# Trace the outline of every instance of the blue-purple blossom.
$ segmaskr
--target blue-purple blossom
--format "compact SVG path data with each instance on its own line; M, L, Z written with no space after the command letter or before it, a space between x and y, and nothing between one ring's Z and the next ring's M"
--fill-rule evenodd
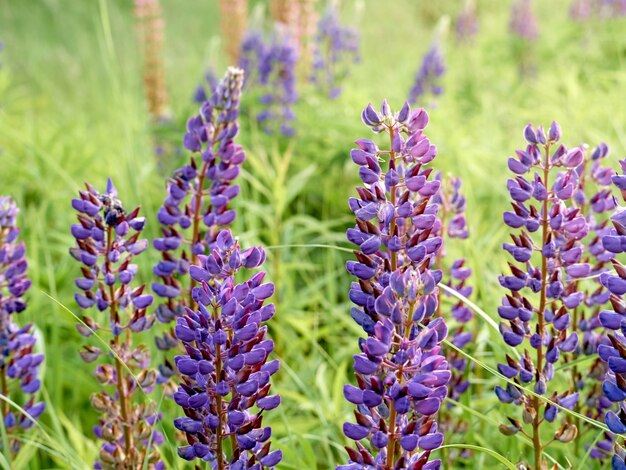
M105 322L101 325L97 318L84 315L77 329L84 336L88 337L96 330L99 334L110 333L110 354L93 345L84 345L80 355L85 362L90 363L100 359L100 364L95 367L95 377L105 390L92 395L91 402L95 410L101 413L101 418L94 430L96 437L103 440L96 468L141 468L145 461L158 469L164 469L157 446L163 441L163 436L153 428L160 417L156 412L154 402L139 403L133 400L133 394L140 389L142 396L152 390L156 382L157 372L149 368L151 355L145 346L132 344L136 334L149 329L154 323L154 316L146 313L153 300L152 296L145 293L143 285L132 287L138 268L132 261L148 247L148 240L139 238L145 224L145 218L139 216L139 207L127 213L110 179L105 192L100 193L87 183L85 191L80 191L78 198L72 200L72 208L77 211L78 223L71 226L71 232L77 243L69 252L81 265L81 276L74 280L79 292L74 296L78 305L82 310L92 309L107 313Z
M161 225L162 236L153 241L153 247L161 253L162 259L153 267L153 274L160 279L152 284L153 291L162 300L154 312L161 323L167 323L182 315L186 306L195 308L192 291L197 282L188 276L190 265L198 263L199 257L211 252L221 229L229 226L237 215L229 206L231 200L239 194L239 186L234 184L246 155L240 146L234 142L239 130L238 118L240 96L244 78L242 69L230 67L227 71L223 80L216 88L210 98L201 105L200 114L189 119L183 145L193 154L188 163L175 171L167 183L167 197L156 215ZM156 339L159 349L166 350L177 346L176 339L171 331ZM167 362L160 367L160 381L164 382L173 374L173 366Z
M528 341L531 351L525 348L519 361L507 355L507 362L498 366L500 373L520 384L529 384L538 395L548 395L548 385L554 376L554 367L561 355L575 352L580 338L572 325L572 313L585 298L577 292L578 280L588 276L591 271L590 264L581 259L584 247L581 242L589 232L589 223L575 203L574 197L580 185L577 169L584 161L584 153L580 147L568 149L560 143L561 129L554 121L547 132L541 126L536 129L529 124L524 130L527 148L516 151L516 156L508 158L508 167L514 175L507 183L513 209L504 213L504 223L511 228L519 229L503 247L513 260L509 262L510 274L499 276L500 285L509 291L498 310L501 319L500 328L504 341L510 346L517 347ZM543 401L508 383L506 388L496 387L496 396L504 403L515 403L523 408L524 423L532 425L532 435L536 442L541 442L540 427L543 422L553 422L560 410L552 405L544 406ZM551 390L551 399L566 408L572 409L578 401L578 393L569 390L559 394ZM575 426L566 422L558 431L561 441L577 436ZM541 449L535 449L535 468L540 468L542 459ZM504 424L503 432L510 434L518 431Z
M202 105L215 91L219 83L218 79L212 67L209 67L205 72L203 79L197 86L194 92L193 101L197 104Z
M246 32L243 39L239 56L238 67L242 69L244 73L244 82L247 87L258 85L260 59L264 56L266 47L263 34L259 29L253 29Z
M350 156L358 166L363 186L357 188L358 197L349 199L349 205L356 218L356 225L347 231L348 240L357 246L356 259L347 262L347 270L356 278L350 288L350 298L355 305L351 312L352 317L363 329L368 338L358 340L360 353L353 357L357 386L344 386L345 399L358 406L355 412L356 423L346 422L343 427L344 434L356 443L356 448L348 447L349 464L337 466L338 470L389 468L440 469L441 460L429 461L431 451L442 445L444 435L438 431L436 416L448 392L447 385L451 376L446 358L442 354L440 343L448 335L444 319L433 317L438 307L438 283L443 275L431 265L442 247L442 238L435 233L439 206L433 199L440 189L440 181L434 178L428 165L436 156L436 148L423 133L429 119L424 109L411 110L407 102L398 113L392 113L385 100L379 113L369 104L362 113L362 121L375 132L388 134L391 149L383 151L371 140L358 140ZM369 440L372 452L359 443L363 439Z
M422 103L427 95L439 96L443 91L441 83L441 79L446 70L441 47L438 42L434 42L423 58L422 63L416 74L413 85L410 91L408 100L410 104Z
M335 99L342 93L341 84L350 74L351 65L360 62L359 44L360 36L356 28L342 25L340 20L339 13L336 8L330 6L319 20L317 27L317 32L314 37L313 62L313 68L310 79L317 87L325 92L330 98Z
M20 440L13 438L20 428L24 430L31 428L45 409L45 403L37 401L37 395L40 388L39 367L44 359L43 354L35 352L36 339L32 332L32 324L20 327L15 320L15 316L26 309L25 294L32 284L27 275L27 266L25 245L19 238L19 230L17 223L18 208L9 196L0 196L0 370L2 388L0 392L5 398L17 401L27 414L14 409L4 399L0 405L5 428L10 440L11 452L16 452L20 446Z
M467 266L464 258L448 261L445 248L448 241L454 239L467 239L469 235L465 213L466 207L466 199L460 192L462 184L461 179L457 177L450 177L442 182L440 191L433 199L440 207L440 215L437 222L437 233L445 241L435 261L436 267L442 270L443 274L442 282L449 287L465 297L470 297L474 289L467 283L473 271ZM447 319L452 317L458 325L454 331L450 334L452 343L459 349L463 349L474 340L472 332L467 330L466 325L473 317L472 311L466 304L440 289L439 294L439 315ZM470 384L465 375L467 360L453 348L445 352L451 367L452 376L449 386L449 396L456 401L466 391ZM452 306L449 311L449 315L442 302L441 293L452 300ZM441 181L441 175L437 174L437 179Z
M279 130L281 134L287 137L294 135L295 131L293 124L296 116L293 107L298 97L296 89L296 70L298 55L297 47L291 35L284 31L276 30L259 59L258 79L262 92L259 100L263 110L257 113L257 120L262 129L269 134Z
M616 408L607 412L605 416L605 423L614 434L626 434L626 336L626 304L623 297L626 292L626 268L616 257L611 260L615 273L605 272L600 275L600 283L610 291L611 308L600 312L599 318L602 325L612 332L608 334L609 342L598 345L598 353L603 362L607 363L608 369L602 388L605 396L610 402L619 404ZM626 252L626 211L624 207L618 206L610 217L613 227L607 234L602 237L602 244L606 250L616 255ZM617 469L626 468L622 437L615 444L615 452L612 458L612 468ZM626 160L620 160L622 174L616 174L611 177L613 183L622 194L623 199L626 194Z
M512 34L521 39L527 41L535 41L538 37L538 29L537 20L533 11L532 0L514 0L511 7L509 29Z
M184 409L185 416L173 420L176 428L186 434L188 444L178 448L178 455L189 462L198 459L209 463L212 467L226 470L274 468L282 459L282 451L270 449L271 429L262 423L264 413L280 405L280 396L270 394L270 377L279 370L279 360L267 360L274 347L273 341L268 339L266 322L274 315L275 306L264 302L275 292L273 284L263 282L266 273L259 272L238 283L235 278L242 270L260 267L265 259L265 252L256 246L243 251L229 229L220 232L210 254L199 257L199 263L192 265L189 274L199 284L191 290L197 307L193 309L187 308L184 316L177 319L175 334L185 347L185 353L175 357L175 364L181 376L181 383L174 395L175 402ZM223 445L227 440L230 452Z
M478 19L475 5L473 0L466 0L456 20L455 27L457 42L466 42L468 43L473 42L478 32Z

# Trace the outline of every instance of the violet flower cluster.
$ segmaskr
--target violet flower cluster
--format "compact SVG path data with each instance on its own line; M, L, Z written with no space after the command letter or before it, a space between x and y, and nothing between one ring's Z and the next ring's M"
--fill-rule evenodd
M219 83L219 81L212 67L209 67L205 72L203 79L203 81L199 83L194 92L193 100L196 104L201 105L214 93Z
M615 409L608 411L605 416L605 422L610 431L618 435L626 434L626 369L624 365L626 361L626 303L623 298L626 291L626 267L617 258L611 260L615 273L606 272L601 275L600 280L610 293L611 309L603 310L599 317L603 326L612 332L608 334L609 343L601 344L598 348L599 357L609 366L603 385L603 390L608 400L619 405ZM622 207L617 207L611 218L613 229L601 239L605 249L616 255L626 252L626 210ZM619 436L619 442L615 442L614 453L612 459L612 468L620 470L626 468L626 453L623 436ZM626 160L621 160L622 175L612 175L612 182L621 191L622 197L626 199ZM602 449L608 452L610 449Z
M245 155L240 145L234 143L239 130L238 118L241 89L243 84L243 73L241 69L230 67L208 101L204 102L200 109L200 114L189 119L183 145L194 154L199 154L200 158L192 156L187 164L176 170L167 183L167 197L156 215L161 225L162 237L153 240L153 247L161 253L162 258L152 271L161 281L152 284L153 291L162 300L154 312L161 323L168 323L184 314L184 307L196 308L192 293L197 282L188 276L190 265L197 264L200 256L212 252L219 231L234 221L237 213L229 208L230 201L238 195L240 187L232 183L239 174ZM178 343L172 330L157 338L158 349L165 350L177 347ZM173 367L168 361L160 367L159 381L165 382L173 373Z
M153 286L167 301L159 307L163 319L178 317L175 333L185 352L175 357L175 364L182 381L173 396L186 415L174 421L175 427L186 435L188 445L178 448L180 458L191 461L199 459L220 470L273 468L283 458L280 450L270 451L271 428L262 425L263 412L276 408L280 402L279 395L270 395L270 377L279 369L279 362L267 360L274 347L273 341L267 338L267 321L274 315L275 306L264 302L274 293L274 284L262 282L266 273L260 272L241 282L236 281L242 270L260 267L265 259L265 251L256 247L243 250L228 228L237 215L227 206L240 190L233 182L245 157L242 147L234 143L238 130L239 101L244 78L242 69L229 68L209 100L203 104L200 115L189 120L185 146L193 152L201 153L203 164L199 172L193 157L190 164L179 170L168 186L169 196L159 214L164 237L155 241L155 247L163 252L164 259L154 270L165 282ZM191 231L191 236L184 237L189 248L176 255L183 242L183 231ZM181 286L188 277L190 285L184 293Z
M27 277L27 266L25 245L19 238L19 231L16 221L19 210L11 198L6 196L0 196L0 346L1 350L0 363L0 393L6 398L18 402L26 414L12 409L8 402L3 399L0 405L4 427L10 439L11 452L18 452L20 441L14 438L19 429L30 429L45 409L45 403L37 401L37 393L40 389L39 368L44 359L44 355L34 352L36 339L32 332L32 324L21 327L15 322L15 316L26 309L26 301L23 297L32 284Z
M441 183L431 175L433 169L425 167L436 157L436 148L423 133L429 119L424 109L411 110L407 103L394 115L385 100L379 113L369 104L362 113L363 122L375 132L389 134L390 150L380 150L372 140L359 140L351 153L352 160L359 166L359 175L365 186L357 188L358 197L350 199L349 204L356 217L356 225L347 232L348 240L359 247L355 252L356 260L347 261L347 270L357 279L351 285L350 298L356 305L351 312L352 317L363 329L368 338L359 340L360 353L353 357L357 386L344 386L345 399L357 406L354 423L346 422L343 427L345 435L356 442L356 448L348 447L349 464L337 466L338 470L411 468L429 470L440 468L441 460L430 460L430 452L442 445L444 435L438 431L436 416L448 392L447 385L451 376L446 358L442 354L440 343L448 333L443 318L432 318L438 308L438 284L443 274L431 266L442 245L442 239L435 233L439 206L433 200ZM359 442L364 438L370 442L371 451Z
M613 169L602 165L602 161L609 153L609 147L603 143L590 152L577 170L579 177L579 187L573 198L588 222L589 234L584 241L585 247L584 260L591 265L590 280L578 284L576 290L584 296L584 300L573 312L573 329L581 334L579 345L571 356L573 360L582 355L595 355L599 345L607 342L605 331L600 322L599 315L609 300L610 293L600 281L600 275L607 271L614 254L604 248L601 240L611 232L608 215L615 209L616 205L611 188L612 177L616 174ZM579 371L577 366L572 367L572 376L574 388L582 393L586 385L588 389L581 404L581 412L595 419L600 419L610 404L602 392L600 385L604 378L606 367L599 358L590 366L590 373ZM596 453L592 452L591 457L600 457ZM585 380L585 375L594 380Z
M455 177L449 177L442 184L439 192L433 200L440 206L440 215L437 221L438 227L437 232L445 242L435 261L435 266L443 272L443 283L464 297L469 298L472 294L473 288L467 283L473 271L467 266L465 258L460 258L446 264L446 256L445 247L448 240L457 239L468 239L469 233L465 214L466 208L466 199L460 192L462 184L461 178ZM454 300L450 311L451 317L458 322L458 326L451 335L451 343L459 349L463 349L473 341L473 332L467 331L466 326L473 318L473 314L471 310L466 304L440 289L439 294L439 315L447 318L451 318L444 310L441 293ZM465 375L467 360L455 350L447 350L446 356L450 364L452 376L449 386L449 396L456 401L468 388L470 384ZM441 181L441 175L437 174L437 179Z
M262 248L253 247L243 251L229 229L220 232L210 254L199 256L199 263L191 266L190 275L199 285L191 290L198 308L187 308L185 315L177 320L176 335L185 347L186 353L175 358L176 366L182 377L179 389L174 395L175 402L183 408L185 416L174 420L175 427L186 434L188 445L179 448L179 456L186 460L200 459L221 470L274 468L283 458L280 450L270 451L271 428L262 424L264 412L276 408L280 403L279 395L270 395L270 378L279 368L279 360L267 361L274 347L273 341L267 338L267 322L275 313L274 305L264 303L274 292L273 283L263 283L265 272L260 272L239 283L234 279L243 268L250 269L260 267L266 258Z
M281 134L287 137L293 136L295 132L293 125L296 116L293 107L298 97L296 90L296 68L298 55L296 46L289 34L277 32L265 50L259 61L259 84L263 91L259 101L265 109L257 114L257 120L265 132L270 134L280 129Z
M435 41L424 57L421 65L416 74L413 85L409 93L409 103L414 104L422 102L426 96L430 94L436 96L440 95L443 91L441 84L441 79L446 70L443 56L440 44Z
M360 62L360 54L359 49L360 37L358 29L342 25L336 8L330 7L320 19L317 26L317 32L314 37L313 62L313 69L309 80L323 91L332 99L338 98L341 93L341 83L350 73L350 69L352 65Z
M592 0L572 0L569 11L570 18L576 21L580 21L588 19L591 15L592 11Z
M94 427L94 434L103 441L95 468L128 469L142 468L145 463L149 469L164 469L157 446L162 442L163 436L153 428L160 417L155 411L155 404L143 396L152 390L156 382L156 371L149 368L150 356L148 349L142 344L135 346L132 341L136 334L149 329L154 324L154 317L145 311L153 303L153 296L144 293L144 286L131 287L138 268L133 262L135 257L145 251L148 246L147 240L139 238L145 224L145 217L139 217L139 207L127 213L117 195L117 190L109 179L105 193L101 194L87 183L85 191L80 191L78 198L72 200L72 206L77 212L78 223L72 225L71 232L77 243L69 252L81 265L81 277L76 278L75 285L82 292L74 294L78 306L85 310L95 307L98 312L109 312L106 321L102 326L95 318L84 315L77 329L85 338L97 331L101 337L104 331L110 335L109 346L110 354L93 345L84 345L80 358L89 363L104 359L95 369L95 376L105 390L92 395L91 402L94 409L102 414L99 425ZM140 400L132 399L141 393Z
M478 31L478 20L475 3L471 0L466 0L462 9L457 17L455 25L456 36L458 43L470 43L474 41Z
M510 32L517 37L525 41L535 41L538 37L538 29L537 20L533 11L532 0L514 0L511 7L509 27Z
M298 58L298 50L296 42L288 31L278 28L274 33L270 41L265 42L262 33L254 31L247 34L242 44L239 66L245 71L247 87L254 86L259 87L261 91L259 101L263 109L256 116L258 122L266 133L271 134L279 131L284 136L289 137L294 135L295 131L293 124L296 116L293 107L298 98L296 87L296 69Z
M584 301L584 295L576 289L578 281L591 273L591 266L582 260L584 247L581 242L590 230L585 216L572 200L579 186L578 167L583 163L584 153L578 146L570 150L559 144L561 129L554 121L547 133L539 126L536 130L529 124L524 131L527 147L516 151L516 157L509 157L508 166L515 176L507 181L507 185L512 201L512 210L504 213L504 224L520 232L511 235L511 243L505 243L503 247L516 262L508 262L512 274L500 276L500 284L509 291L498 310L501 319L500 330L506 343L514 348L528 341L531 350L524 349L520 360L507 355L507 363L497 366L501 374L521 385L532 384L534 392L539 395L549 395L550 400L567 409L572 409L577 403L579 393L569 390L558 393L547 386L554 376L554 366L562 354L575 352L580 339L572 324L572 312ZM540 427L544 422L553 422L560 409L526 392L510 383L506 388L496 387L496 395L504 403L515 403L523 408L523 422L532 425L532 438L535 451L535 468L541 468L542 450L548 445L541 442ZM577 436L576 425L565 422L555 433L554 439L561 442L569 442ZM504 434L527 433L519 421L509 417L510 425L502 425L501 429Z

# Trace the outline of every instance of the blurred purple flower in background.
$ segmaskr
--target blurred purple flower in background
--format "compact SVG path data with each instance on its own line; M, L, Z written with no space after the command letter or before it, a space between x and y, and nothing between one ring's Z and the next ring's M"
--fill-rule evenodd
M341 82L349 76L352 65L360 62L360 55L359 50L360 36L357 28L341 25L339 14L336 8L330 6L318 22L316 35L314 36L313 67L310 79L317 87L325 92L330 98L335 99L341 94Z
M537 21L533 11L532 0L514 0L511 7L509 27L510 32L517 37L526 41L533 41L537 40L539 35Z
M18 239L20 231L17 225L17 217L19 210L13 200L6 196L0 196L0 374L1 394L7 399L18 403L26 413L20 412L3 399L0 405L5 430L8 435L9 453L19 451L21 439L16 436L20 428L24 430L31 428L45 409L45 403L36 401L41 384L39 376L39 367L44 359L43 354L34 352L36 341L31 324L21 327L15 321L14 316L24 311L27 305L24 296L31 286L31 282L27 275L26 249L24 243Z
M424 57L421 65L415 76L414 83L409 93L409 103L414 104L418 103L423 104L425 97L430 94L434 96L440 95L443 91L441 84L441 78L446 70L441 47L438 41L435 41Z
M469 43L473 42L478 32L478 18L475 4L473 0L466 0L456 20L455 27L457 41L460 43L464 42Z

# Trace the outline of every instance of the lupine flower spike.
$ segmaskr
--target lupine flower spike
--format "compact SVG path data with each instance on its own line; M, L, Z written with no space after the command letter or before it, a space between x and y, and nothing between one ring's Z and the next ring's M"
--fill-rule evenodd
M7 401L3 400L0 406L5 429L9 437L10 453L16 453L20 447L20 441L16 437L20 429L25 430L30 429L45 409L45 403L37 401L37 393L40 389L39 368L44 359L43 355L34 351L36 339L32 332L32 325L19 327L14 317L26 309L25 293L31 287L31 282L27 277L27 266L25 244L19 240L19 230L16 221L19 210L10 197L0 195L0 346L1 350L0 363L0 374L1 394L8 399L17 401L27 414L12 408Z
M202 152L204 164L199 173L194 160L180 172L180 183L170 183L170 197L160 212L161 223L170 226L164 230L165 238L155 241L155 247L164 249L164 261L156 267L165 283L153 286L165 296L167 301L159 307L166 317L178 316L175 335L186 351L174 359L182 383L174 394L174 401L183 408L185 415L174 421L175 427L186 435L188 445L178 448L180 458L191 461L199 459L219 470L259 469L272 468L282 460L281 450L270 451L271 428L263 425L263 413L279 406L280 396L270 394L270 377L279 369L279 362L267 360L274 347L272 340L268 339L266 322L274 315L275 306L264 302L275 293L273 283L263 283L265 273L259 272L241 283L235 280L244 270L260 267L265 259L265 252L260 248L242 249L227 227L235 219L235 211L228 209L228 204L238 193L239 187L232 184L245 157L244 151L233 141L239 129L237 121L239 97L243 81L242 70L230 68L208 103L204 104L200 116L190 119L184 145L194 152ZM190 254L175 258L174 252L182 242L176 225L192 231ZM189 194L192 200L182 211L179 207ZM181 291L183 283L189 286L186 292Z
M615 257L612 262L615 273L603 273L600 278L601 282L610 292L611 310L605 310L600 313L600 321L605 328L612 331L608 336L609 342L598 346L598 353L601 359L607 363L609 370L605 377L603 388L604 393L611 402L619 405L606 413L605 422L610 430L617 435L612 460L612 468L616 470L626 470L626 453L623 436L626 432L626 369L624 365L626 361L626 302L623 297L626 292L626 266ZM620 255L626 252L626 209L618 206L610 218L614 228L602 238L603 247L613 254ZM620 160L622 174L613 176L612 180L615 186L621 191L622 199L626 200L626 160Z
M601 239L611 231L608 215L617 207L610 187L615 172L612 168L603 166L602 162L610 152L608 146L603 143L590 152L586 146L581 147L586 157L576 170L579 176L579 186L573 197L576 205L587 220L589 235L583 239L584 249L582 261L590 264L589 280L577 281L572 289L582 300L572 313L572 331L579 333L579 343L575 351L564 356L565 362L574 361L584 356L596 355L599 345L608 341L600 321L600 314L608 302L610 293L600 282L600 275L608 270L614 254L604 249ZM606 410L611 406L611 402L605 397L601 387L607 367L600 359L596 360L582 370L575 364L570 368L572 391L579 392L581 397L574 410L594 419L602 420ZM602 439L590 453L591 458L606 458L607 439ZM574 452L577 456L582 451L581 436L577 435L574 445ZM610 449L612 441L609 437L608 444ZM579 424L579 420L575 418L574 423Z
M198 282L188 276L190 264L197 264L200 256L211 252L221 229L230 226L237 214L229 208L229 202L239 194L239 186L232 183L239 173L245 154L235 140L239 130L237 121L243 76L242 70L230 67L208 101L201 106L200 114L189 119L183 145L194 154L187 164L175 171L167 184L167 196L157 215L163 236L154 240L153 247L162 253L162 260L154 267L153 272L161 280L152 284L153 291L162 299L155 312L158 320L166 324L185 313L184 307L196 308L196 303L191 292ZM157 347L163 351L179 346L172 330L157 339ZM161 366L159 381L164 382L173 375L173 366L167 362Z
M445 248L448 241L454 239L467 239L469 235L465 213L466 205L466 199L460 192L462 184L461 179L457 177L448 177L442 184L440 191L434 199L440 206L440 215L437 220L438 228L437 232L445 241L435 260L435 267L443 272L443 283L465 297L470 297L473 290L468 281L472 273L464 258L448 261ZM449 311L443 307L442 296L443 290L439 289L439 307L438 314L446 318L453 318L459 324L451 335L451 341L457 348L464 349L473 339L472 331L467 331L466 325L473 317L472 311L462 302L448 294L444 294L452 300L452 306ZM454 350L449 350L445 352L451 366L452 378L449 385L449 396L457 401L470 385L468 380L464 377L468 361ZM441 175L437 174L437 179L441 180ZM458 426L455 432L459 431Z
M571 313L584 299L576 290L578 280L589 275L592 266L580 260L584 251L581 241L589 231L587 221L572 199L579 186L579 177L576 170L585 158L579 146L569 150L559 143L562 129L554 121L546 133L541 126L535 129L530 124L523 130L527 146L508 159L508 167L515 175L506 183L512 200L512 210L504 213L504 223L519 232L511 235L511 242L502 245L515 262L509 262L511 274L499 277L500 285L509 290L497 311L502 319L500 330L508 346L517 347L527 342L531 349L525 348L519 360L507 355L506 362L497 366L501 374L526 387L531 383L536 394L547 398L570 410L577 404L578 394L568 390L559 392L550 388L555 366L561 354L574 352L579 342L577 333L572 330ZM514 403L522 408L522 422L510 416L508 424L501 425L501 431L507 435L522 432L533 440L535 469L542 469L542 452L549 443L541 442L541 426L555 421L560 409L510 384L506 388L496 387L496 395L503 403ZM566 421L554 432L554 441L569 442L575 438L578 431L575 425ZM531 426L530 433L524 429L524 424Z
M348 240L359 247L355 252L356 260L348 261L347 269L356 279L351 285L350 298L357 305L350 311L353 318L363 329L368 338L359 340L360 353L353 357L357 386L344 386L345 399L358 406L355 415L356 423L346 422L343 427L345 435L356 442L356 448L348 447L349 464L337 466L337 470L378 469L390 470L399 468L432 470L440 468L441 460L430 460L430 452L442 445L443 434L438 431L436 416L445 397L451 375L440 345L448 332L443 318L432 318L438 307L438 283L443 275L431 266L443 244L436 231L438 205L433 200L440 187L440 181L434 178L428 164L436 157L436 148L423 133L429 119L424 109L411 110L407 102L395 115L385 100L379 113L369 104L362 113L363 122L375 132L388 134L390 150L380 150L372 140L359 140L351 153L352 160L359 166L359 174L365 186L357 188L358 197L350 199L349 204L356 217L356 225L347 232ZM360 443L364 439L369 440L369 449Z
M239 283L234 280L243 268L249 269L261 266L265 259L264 250L256 247L243 250L227 228L219 233L211 254L199 258L198 264L191 264L190 275L199 285L191 290L197 307L193 309L186 308L186 314L177 320L176 335L185 347L186 354L175 357L176 366L183 379L173 399L184 409L185 416L174 420L175 427L186 434L188 445L179 448L179 456L186 460L200 459L221 470L273 468L283 458L280 450L270 451L271 428L262 424L264 412L276 408L280 402L279 395L270 395L270 378L279 368L278 360L267 361L275 343L267 337L267 328L264 324L275 314L274 304L263 304L274 292L274 284L262 282L266 273L260 272Z
M293 125L296 116L293 107L297 100L296 81L296 69L298 54L292 35L283 29L279 28L274 32L270 44L264 48L263 53L259 60L259 67L258 71L259 83L263 90L259 101L265 109L257 114L257 120L266 133L271 134L278 130L286 137L294 136L295 132Z
M462 43L473 43L478 32L478 19L474 0L466 0L463 7L458 16L456 22L456 34L457 42Z
M537 40L539 34L537 20L533 11L532 0L514 0L511 7L509 29L514 38L515 54L518 58L520 76L525 77L531 77L536 73L532 47L533 43Z
M313 69L310 79L317 87L325 92L332 99L337 98L341 93L341 83L349 76L351 65L360 62L359 46L360 36L356 28L344 26L340 23L339 13L335 8L329 7L318 23L317 30L314 40L314 50Z
M153 302L152 296L144 293L144 285L131 287L138 268L133 262L135 257L145 251L148 246L147 240L139 238L145 224L145 217L139 217L139 208L126 212L110 179L104 194L100 193L87 183L85 191L80 191L78 198L72 200L72 206L78 213L78 223L72 225L71 232L77 243L69 252L80 263L82 275L75 280L76 286L81 292L74 295L80 309L93 309L109 313L103 325L97 319L85 315L76 329L87 338L96 330L101 337L106 333L109 337L110 354L93 344L83 346L80 357L87 363L102 361L95 369L95 377L105 389L91 396L92 407L102 414L99 425L94 427L94 434L103 441L95 469L136 469L146 465L150 469L164 469L157 446L162 442L163 436L153 428L160 417L155 410L155 403L145 398L156 383L157 372L149 368L150 358L149 350L142 344L135 345L133 339L138 333L150 329L154 322L154 317L145 311Z
M241 43L247 28L247 0L220 0L219 5L221 14L220 19L223 41L229 58L231 63L236 64L239 57Z
M408 101L412 104L423 104L425 97L430 96L438 96L443 92L443 88L441 84L441 78L446 70L441 47L438 41L435 41L427 52L422 61L422 63L416 74L413 85L409 93L409 97Z
M154 121L163 121L169 119L168 98L163 60L164 28L164 21L159 0L135 0L135 15L139 40L144 56L144 89L149 112Z

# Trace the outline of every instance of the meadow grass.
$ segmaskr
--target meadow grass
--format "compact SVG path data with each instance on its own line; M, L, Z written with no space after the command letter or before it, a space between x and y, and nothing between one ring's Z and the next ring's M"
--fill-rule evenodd
M22 320L36 323L46 355L43 395L48 407L36 432L30 435L17 462L0 461L2 468L89 468L98 452L90 431L96 419L88 398L98 388L91 369L80 362L73 280L79 269L67 253L72 241L68 228L74 216L69 203L85 180L101 188L110 175L128 207L140 204L148 220L146 234L151 239L159 233L155 214L164 197L164 174L184 161L172 152L159 168L153 153L153 131L143 98L140 55L135 41L131 2L99 0L83 1L44 0L4 2L0 11L3 68L0 72L0 193L12 195L22 209L19 220L27 247L33 285ZM347 200L358 180L348 152L357 138L373 138L359 120L360 110L370 101L378 104L385 96L395 108L402 104L440 16L456 14L461 2L344 0L343 17L362 31L362 63L355 68L338 101L330 102L305 83L300 89L296 139L289 140L263 135L253 123L253 99L245 100L240 141L248 152L235 230L247 242L267 245L269 274L277 286L278 313L270 328L283 366L273 387L284 397L282 407L265 417L285 455L280 469L329 469L346 460L341 424L351 418L352 406L343 399L342 386L352 380L351 363L360 329L349 316L348 277L343 264L351 255L344 233L351 220ZM546 125L557 119L564 130L563 140L568 146L606 141L612 149L611 165L626 152L626 19L572 23L567 16L568 1L536 1L541 36L535 48L538 73L533 81L518 78L515 45L507 33L508 1L481 0L479 34L475 46L457 46L450 33L443 50L448 69L443 79L444 93L430 109L429 137L439 148L438 168L462 177L467 198L471 240L448 249L451 255L464 255L475 272L473 302L497 322L495 310L503 293L496 279L507 263L500 247L507 237L500 215L507 208L506 159L522 141L521 130L527 122ZM187 2L162 0L166 24L165 61L173 122L159 134L179 146L187 117L196 110L190 98L209 61L221 72L226 65L220 42L217 1ZM514 463L529 455L528 442L514 437L504 438L496 429L505 417L492 389L503 380L492 372L509 348L482 317L476 316L478 337L470 353L477 363L470 376L472 386L452 412L470 423L467 434L446 436L446 444L480 446ZM176 459L171 420L181 412L166 399L160 404L169 441L163 446L168 468L186 468ZM554 445L547 451L561 468L598 468L582 454L575 461L564 446ZM455 462L450 468L497 468L495 456L475 448L471 459ZM142 275L146 282L158 253L143 255ZM587 443L601 430L585 423Z

